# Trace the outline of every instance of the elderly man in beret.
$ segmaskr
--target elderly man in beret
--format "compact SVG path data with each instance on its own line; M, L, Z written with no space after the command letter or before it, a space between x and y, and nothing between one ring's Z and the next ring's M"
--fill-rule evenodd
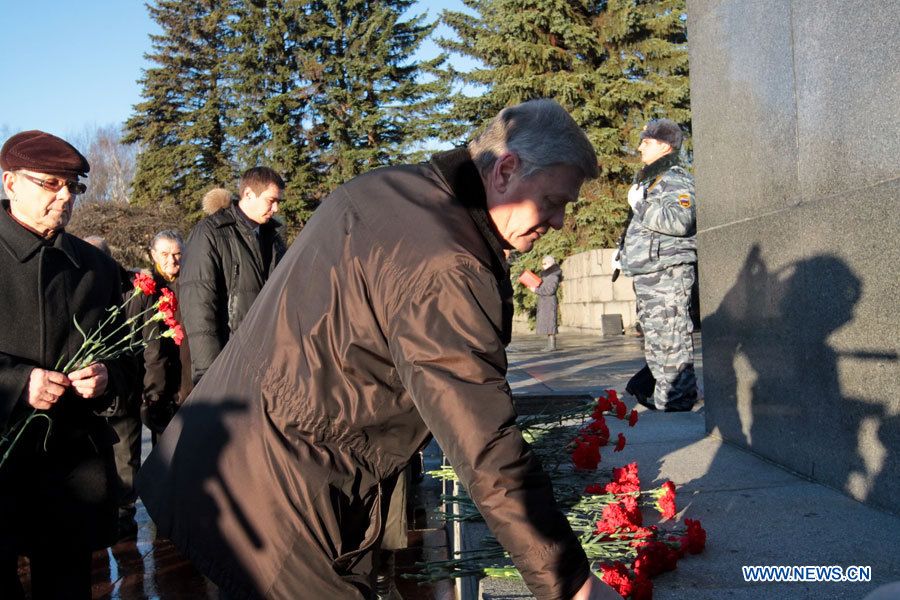
M638 307L638 317L644 336L644 350L647 365L631 379L625 389L650 410L689 411L697 400L697 386L693 362L692 323L690 315L691 292L696 276L696 215L693 178L677 160L684 134L676 122L666 119L655 119L646 125L641 133L638 150L643 164L628 194L631 216L618 255L622 271L633 278Z
M117 264L101 251L64 231L76 196L87 189L78 179L87 175L90 164L72 145L53 135L39 131L26 131L10 137L0 151L3 189L8 200L3 200L0 212L0 306L4 311L4 325L0 330L0 431L5 432L35 410L50 417L31 422L0 469L0 599L25 598L17 573L18 555L30 557L32 598L91 598L91 551L107 546L114 539L116 519L115 469L112 448L115 436L100 414L127 388L128 377L133 374L129 359L96 363L64 375L55 368L59 359L71 356L80 346L83 339L74 325L74 318L85 331L93 330L108 316L107 309L122 301Z

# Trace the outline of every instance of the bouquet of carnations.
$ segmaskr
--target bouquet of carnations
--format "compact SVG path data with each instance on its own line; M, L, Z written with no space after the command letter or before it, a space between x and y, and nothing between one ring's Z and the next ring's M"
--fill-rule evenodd
M60 356L53 369L64 374L68 374L98 362L117 359L121 356L140 352L154 336L173 339L180 346L184 336L182 326L176 321L177 300L173 292L167 288L162 288L158 299L149 307L140 311L134 310L141 296L152 296L157 293L155 280L149 274L139 273L135 275L132 293L119 305L109 308L103 321L92 331L86 333L75 318L74 326L84 340L72 357ZM10 426L0 437L0 470L6 462L30 423L38 419L46 419L48 424L44 440L45 450L51 432L52 418L45 410L32 409L29 414ZM163 322L163 328L151 328L147 334L141 331L148 323ZM122 311L126 314L133 313L120 323Z
M614 390L608 390L592 406L561 409L558 413L524 417L517 423L553 481L554 493L573 530L579 538L592 567L602 579L624 597L636 600L646 600L652 597L652 577L673 569L681 557L702 552L706 542L706 533L698 520L684 519L685 527L662 527L658 525L645 525L641 507L654 508L663 523L676 516L676 488L670 480L654 490L641 490L637 462L613 469L611 480L606 484L592 482L601 459L600 449L610 443L610 432L606 422L607 417L619 419L634 428L639 417L635 410L629 411ZM519 577L518 571L509 564L509 557L494 538L488 537L478 549L457 552L453 558L419 563L419 572L405 577L427 581L469 576ZM441 497L445 502L457 505L454 510L444 511L446 520L472 521L481 518L474 504L465 494ZM445 479L456 479L455 474L449 466L430 474ZM613 451L621 452L626 444L625 435L619 432ZM580 418L581 422L572 438L572 423ZM562 468L570 460L573 469Z

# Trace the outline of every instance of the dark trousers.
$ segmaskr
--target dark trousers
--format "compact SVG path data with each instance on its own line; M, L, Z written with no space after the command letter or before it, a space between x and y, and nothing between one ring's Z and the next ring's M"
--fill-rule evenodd
M94 438L71 436L64 422L58 422L55 436L51 436L49 451L42 450L42 432L38 431L13 455L0 474L0 599L18 599L24 597L18 576L18 557L25 554L30 560L32 598L36 600L89 599L91 595L91 550L104 547L113 540L115 519L113 454L110 446L98 444L101 434Z
M120 440L113 446L117 474L121 493L118 499L119 515L120 521L133 518L136 512L135 506L136 496L134 485L134 478L140 466L141 458L141 429L142 425L139 414L135 410L135 414L131 415L108 417L108 421L115 431Z
M50 546L32 552L30 556L31 586L31 600L91 600L91 568L92 552L86 549L74 550L56 546ZM18 576L17 569L18 558L15 553L6 552L0 559L0 598L7 600L24 600L25 595Z

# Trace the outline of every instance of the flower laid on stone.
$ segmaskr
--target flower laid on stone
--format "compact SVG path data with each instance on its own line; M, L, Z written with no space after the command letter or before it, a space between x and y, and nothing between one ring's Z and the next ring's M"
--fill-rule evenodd
M676 513L676 507L675 500L676 496L675 487L671 481L666 481L660 489L652 493L656 499L655 505L664 521L674 517Z
M600 449L608 444L610 439L610 434L606 419L607 415L614 416L620 420L625 420L628 410L625 404L619 399L616 390L610 389L604 394L599 396L591 414L591 421L585 426L581 430L573 441L571 453L573 463L578 469L589 470L595 470L602 460ZM619 452L624 449L626 442L625 436L619 432L613 452ZM628 424L633 427L637 422L637 413L633 408L627 420Z
M674 519L677 513L675 484L668 480L654 490L642 491L637 462L613 469L608 483L585 480L593 476L600 461L599 448L609 443L610 434L605 419L611 414L624 421L627 412L614 390L609 390L582 411L568 409L555 413L520 419L519 425L553 481L554 492L596 573L624 597L634 600L652 599L653 587L652 578L675 569L678 561L687 555L702 552L706 542L706 533L698 520L684 519L685 527L648 525L642 507L658 511L661 523ZM518 573L497 541L489 536L480 548L456 553L452 559L419 563L421 573L404 575L409 578L432 581L462 576L517 577ZM466 495L442 497L444 501L455 504L455 509L442 512L448 520L469 521L479 518L477 510ZM445 466L437 475L445 479L456 478L451 468ZM566 469L559 457L563 448L562 456L569 455L573 468ZM577 428L574 440L566 444L566 432ZM633 410L627 421L631 427L638 420ZM618 433L617 448L625 445L624 434ZM579 415L590 422L577 423Z
M685 519L686 531L672 530L662 530L657 526L643 527L643 514L636 509L635 488L640 489L636 462L614 471L613 481L602 488L616 499L604 508L595 530L595 540L585 546L586 550L592 545L602 545L628 540L633 549L633 555L622 557L633 559L629 568L626 562L616 561L611 565L601 566L601 578L625 598L651 598L652 586L648 579L675 569L678 561L688 553L697 554L705 548L706 533L698 520ZM676 495L674 483L667 481L659 488L648 492L637 492L655 499L654 504L663 520L672 519L676 513ZM593 556L588 552L589 560Z

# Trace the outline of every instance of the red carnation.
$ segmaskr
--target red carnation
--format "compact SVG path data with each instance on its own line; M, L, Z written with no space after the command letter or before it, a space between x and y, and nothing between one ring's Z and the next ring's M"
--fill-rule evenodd
M638 414L636 410L634 409L633 408L629 416L628 421L629 426L634 427L638 420Z
M175 318L175 312L177 309L177 300L174 294L167 288L162 288L161 292L161 296L157 304L158 314L162 316L164 323L170 328L174 328L178 321Z
M632 496L626 496L620 500L622 504L629 521L632 526L631 529L635 530L642 525L642 514L638 505L637 497Z
M638 466L636 462L632 462L621 468L613 468L613 481L619 483L628 483L636 485L639 489L640 483L638 475Z
M614 533L620 529L631 530L631 524L625 511L621 504L617 503L612 503L603 508L601 520L596 523L596 533Z
M659 489L652 493L656 498L655 506L660 513L663 520L670 519L674 517L676 513L676 493L674 484L670 481L666 481Z
M636 575L649 578L654 577L662 573L674 570L677 566L678 554L674 549L664 542L654 540L644 544L638 552L638 556L633 563L633 568Z
M617 399L615 401L615 406L616 414L617 418L621 420L625 418L627 410L627 408L625 404Z
M612 404L610 403L609 399L604 396L599 396L597 399L597 404L594 410L592 417L596 418L612 408Z
M602 485L598 483L593 483L595 484L590 484L586 486L584 492L588 494L599 495L604 494L604 489Z
M623 563L617 561L611 566L604 564L600 564L601 574L600 578L624 598L632 594L633 590L633 583L631 579L629 571Z
M650 527L639 527L633 531L631 546L638 548L645 546L653 539L657 536L657 529L655 525Z
M145 295L153 295L156 291L156 283L151 276L141 272L140 272L135 275L133 285L134 283L134 289L139 290Z
M174 293L168 288L165 287L160 290L161 296L159 302L159 310L162 312L174 314L178 307L177 299Z
M613 503L606 506L602 511L601 520L596 523L596 531L599 533L614 533L621 528L628 531L635 531L640 527L642 519L641 513L637 507L637 502L632 496L624 499L631 503L621 502Z
M184 330L180 324L176 323L172 328L171 326L171 331L173 331L173 338L176 345L180 346L184 338Z
M692 554L698 554L702 552L705 547L706 539L706 531L703 529L699 520L685 519L685 523L687 526L687 551Z
M604 489L609 493L624 493L640 491L640 482L638 476L638 470L637 463L633 462L622 468L613 468L613 481L606 485Z
M653 584L649 578L636 575L633 584L633 589L631 597L631 600L652 600Z
M627 441L625 437L622 433L618 433L618 438L616 444L614 448L614 452L618 452L623 450Z
M596 469L601 459L599 450L601 445L600 440L596 435L585 435L580 438L576 439L576 447L571 456L576 467L580 469L592 470Z
M586 433L589 435L593 435L599 438L600 445L604 446L609 442L610 433L604 417L601 414L599 417L592 421L584 428Z
M629 483L610 482L604 486L604 492L612 494L622 494L639 491L639 486Z
M611 402L618 402L619 400L616 390L612 389L608 389L607 392L607 396Z

